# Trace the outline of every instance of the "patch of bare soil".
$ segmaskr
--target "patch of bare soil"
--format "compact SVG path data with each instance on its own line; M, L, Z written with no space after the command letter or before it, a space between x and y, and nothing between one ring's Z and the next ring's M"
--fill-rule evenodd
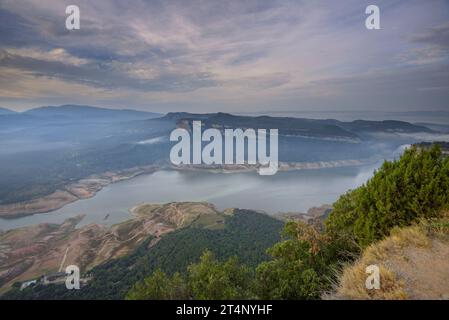
M449 299L449 244L440 240L433 239L429 248L414 247L410 246L403 249L402 255L391 256L384 264L397 275L398 279L402 279L403 283L403 289L406 293L408 299Z

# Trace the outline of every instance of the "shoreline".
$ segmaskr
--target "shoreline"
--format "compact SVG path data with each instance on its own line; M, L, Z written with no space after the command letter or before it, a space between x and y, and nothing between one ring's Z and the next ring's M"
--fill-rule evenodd
M331 168L354 167L366 165L375 162L371 159L351 159L347 160L324 161L310 162L279 162L278 172L301 170L315 170ZM188 165L183 165L179 166L173 165L169 168L179 171L202 171L214 173L222 173L229 174L236 173L255 172L262 167L259 165L236 164L226 165L198 165L190 164Z
M97 174L89 176L69 185L63 189L60 189L48 195L30 200L16 203L0 205L0 219L15 219L36 214L50 213L78 200L91 198L105 187L114 183L134 178L143 174L151 174L162 168L159 166L151 165L149 166L135 167L128 169L115 172L106 172L101 174Z
M50 213L78 200L92 198L105 187L114 183L134 178L141 175L154 173L161 170L194 171L202 171L214 173L227 173L225 174L252 172L258 170L259 166L243 164L244 165L211 165L207 166L189 165L178 166L172 165L167 166L161 165L151 165L131 168L115 172L110 171L100 174L96 174L89 176L69 185L63 189L57 190L51 194L27 201L16 203L0 205L0 219L16 219L36 214ZM362 159L358 160L344 160L313 162L280 162L278 171L307 170L316 170L328 168L351 167L366 165L373 162L371 159Z

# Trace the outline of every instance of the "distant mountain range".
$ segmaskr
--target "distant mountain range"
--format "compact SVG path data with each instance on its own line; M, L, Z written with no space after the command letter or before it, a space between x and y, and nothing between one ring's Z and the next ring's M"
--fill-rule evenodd
M20 124L43 121L48 122L60 121L61 122L73 121L94 122L116 122L147 119L163 116L161 114L149 112L126 109L112 109L88 106L80 105L64 105L60 106L48 106L40 107L21 112L16 112L6 109L0 108L0 116L8 116L6 117L0 117L0 122L10 126L16 122Z
M435 131L421 125L417 125L402 121L384 120L386 121L374 121L358 120L350 122L344 122L332 119L325 120L285 117L255 116L240 116L223 113L199 114L182 113L169 113L162 118L176 121L178 125L184 126L194 120L201 120L206 128L211 128L211 127L223 129L228 128L252 128L279 129L280 134L285 135L321 138L350 139L360 140L361 134L381 132L388 133L431 133Z
M410 122L388 120L382 121L376 121L358 120L350 122L345 122L332 119L313 119L286 117L254 116L242 116L219 112L202 114L182 112L172 112L165 115L157 113L127 109L112 109L81 105L63 105L61 106L50 106L40 107L21 112L17 112L4 108L0 108L0 123L9 127L16 125L24 126L28 123L35 124L41 122L106 122L104 123L152 119L157 118L180 125L184 122L190 122L194 120L202 120L205 127L232 128L267 128L265 129L276 128L284 135L324 138L328 137L348 139L360 139L359 133L389 132L390 133L414 133L421 132L430 133L435 132L427 126L409 123Z
M40 107L26 111L24 114L39 117L51 118L64 120L71 119L87 119L85 120L94 119L115 119L123 121L128 120L147 119L161 116L161 114L149 112L133 110L131 109L112 109L78 105L63 105L58 107L54 106Z

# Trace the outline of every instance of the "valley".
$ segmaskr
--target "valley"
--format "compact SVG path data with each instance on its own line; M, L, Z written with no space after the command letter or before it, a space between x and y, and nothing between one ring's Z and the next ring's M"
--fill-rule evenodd
M0 0L0 306L13 302L10 314L24 313L62 316L42 300L79 300L117 315L129 305L135 312L138 299L150 317L243 318L248 315L265 317L300 314L308 304L314 315L339 311L302 300L449 300L449 0L422 1L384 0L369 4L360 0L330 1L229 0L109 1ZM30 308L17 308L18 300L41 300ZM66 307L64 312L92 314L76 302L77 308ZM343 305L343 317L357 313Z
M193 201L205 201L213 204L220 210L235 207L263 211L271 215L289 212L306 212L309 208L332 203L343 193L364 183L372 174L379 164L370 165L346 166L316 169L280 171L275 176L263 177L252 171L233 171L226 173L220 169L208 170L202 168L175 170L160 170L117 182L104 187L92 197L75 201L56 210L46 213L30 215L12 219L0 219L0 229L9 230L41 223L52 223L61 224L65 220L81 214L85 216L79 225L83 226L91 223L109 226L131 219L128 209L140 203L159 203Z
M0 205L0 218L11 219L42 213L52 212L78 200L91 198L99 191L110 184L134 178L141 175L150 174L160 170L194 171L220 173L233 173L252 172L258 170L259 166L255 165L242 164L242 165L235 164L235 165L171 165L161 166L151 165L132 168L115 172L108 172L101 174L95 174L63 187L48 195L26 201L16 203ZM372 163L373 159L356 159L352 160L345 160L312 162L292 163L280 162L278 171L305 170L313 170L329 168L335 168L365 166Z
M186 271L191 264L197 263L205 251L212 250L221 260L236 256L251 268L270 260L266 250L280 240L280 232L286 221L295 221L300 224L323 220L333 212L332 204L349 191L362 187L382 165L382 161L398 159L410 145L422 142L421 146L428 147L427 139L445 138L445 134L424 126L398 121L342 121L260 116L252 117L221 113L207 114L172 113L158 117L150 114L120 110L114 112L88 107L69 106L54 108L39 108L32 112L1 115L0 120L10 124L0 131L4 149L0 150L0 289L6 298L123 299L137 283L160 268L169 275ZM272 176L256 175L257 165L240 164L230 165L172 165L168 160L170 149L169 132L177 127L192 130L190 125L193 119L201 120L205 128L214 128L222 132L229 128L279 128L279 172ZM79 266L83 274L83 290L76 292L66 291L60 284L41 282L70 264ZM35 288L20 290L20 286L30 280L39 281ZM16 120L15 127L3 117L12 117ZM91 117L85 122L83 114Z
M222 132L228 128L279 128L279 171L333 168L370 165L399 155L401 146L421 141L418 136L425 135L430 138L441 134L424 126L398 121L365 121L359 120L350 122L282 117L254 116L240 116L223 113L200 114L184 113L169 113L164 116L131 110L115 110L85 106L68 105L57 107L40 107L21 113L6 113L0 116L2 127L0 131L0 218L10 219L54 211L80 199L88 199L109 184L160 170L170 169L190 171L197 170L218 173L240 173L258 170L258 166L245 164L235 165L191 165L173 166L169 160L170 149L169 132L175 128L189 128L192 120L201 120L205 128L215 128Z

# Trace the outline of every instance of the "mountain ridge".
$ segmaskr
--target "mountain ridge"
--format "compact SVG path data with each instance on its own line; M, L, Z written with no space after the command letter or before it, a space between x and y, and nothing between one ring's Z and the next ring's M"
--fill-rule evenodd
M127 109L123 108L119 109L114 109L101 107L97 107L85 105L79 105L65 104L67 105L55 106L44 106L31 109L23 112L25 114L37 116L52 117L69 116L73 117L79 115L94 117L110 116L115 117L122 115L132 116L137 118L152 117L156 117L161 115L156 113L131 109Z
M391 120L376 121L366 120L358 120L347 122L331 119L314 119L287 117L259 116L244 116L221 112L215 113L206 113L202 114L182 112L170 112L158 119L175 120L179 126L184 126L191 121L196 120L201 120L206 128L212 127L221 129L228 128L250 128L279 129L279 134L299 136L312 136L321 137L330 136L353 139L360 139L359 133L374 133L378 132L399 133L432 133L436 131L422 125L418 125L403 121Z
M19 112L14 111L4 108L0 108L0 116L9 115L9 116L13 115L20 118L32 117L36 119L51 119L55 120L74 119L83 117L96 118L119 118L120 116L125 117L125 121L129 118L134 119L145 119L159 117L163 114L153 112L124 108L117 109L84 105L66 104L65 105L55 106L42 106L33 108L25 111Z

